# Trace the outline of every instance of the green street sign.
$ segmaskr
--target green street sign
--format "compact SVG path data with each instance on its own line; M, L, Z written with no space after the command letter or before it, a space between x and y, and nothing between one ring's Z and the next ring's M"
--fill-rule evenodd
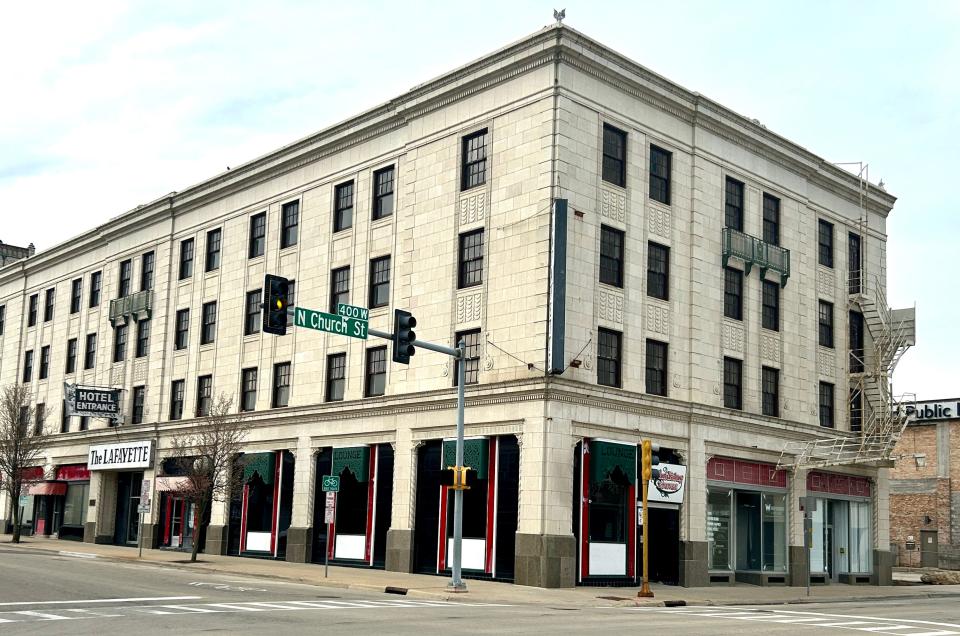
M340 486L340 477L335 475L324 475L322 481L322 492L339 492Z
M20 495L19 500L19 505L20 507L24 507L29 506L30 502L30 495Z
M368 321L330 314L300 307L295 307L295 326L310 328L320 331L367 340Z
M342 303L338 303L337 311L338 315L349 318L352 318L367 321L369 318L369 310L366 308Z

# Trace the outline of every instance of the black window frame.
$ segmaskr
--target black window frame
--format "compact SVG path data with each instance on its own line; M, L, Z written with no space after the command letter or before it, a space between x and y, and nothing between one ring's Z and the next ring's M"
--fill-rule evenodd
M0 336L4 335L5 325L5 318L6 308L5 304L0 306Z
M668 396L668 389L669 343L651 339L646 339L645 364L645 393L653 395Z
M273 369L273 380L271 400L271 408L284 408L289 406L289 402L292 382L292 365L290 361L275 363Z
M649 198L667 206L671 205L672 152L654 144L650 144L649 184Z
M780 198L768 193L764 192L762 198L762 205L763 241L768 244L780 246L780 218L781 202Z
M834 268L834 243L833 239L834 229L834 224L822 219L818 219L818 264L830 268Z
M127 324L119 324L114 327L113 360L114 363L122 362L125 361L128 330Z
M248 259L254 259L264 256L266 244L266 232L267 212L263 211L250 216L248 238Z
M465 355L465 366L464 370L465 378L465 385L478 384L479 380L480 361L481 353L481 330L480 328L461 331L456 333L454 342L458 345L461 340L464 340L466 346ZM457 386L459 381L459 371L460 359L455 359L454 369L453 386Z
M848 405L850 429L853 433L862 431L863 425L863 393L855 387L850 388L850 396Z
M485 184L487 175L488 143L489 138L488 128L463 136L461 147L461 191L465 191Z
M205 264L204 262L205 273L213 272L219 269L221 265L222 243L222 228L214 228L206 232L205 255Z
M39 403L35 405L34 418L34 435L42 435L43 431L43 425L46 413L45 412L45 403Z
M458 289L466 288L481 285L483 281L484 247L484 229L480 228L472 231L461 233L458 238Z
M818 415L819 425L823 428L827 428L834 429L836 424L835 419L835 384L821 381L820 380L818 390Z
M730 357L723 357L723 403L724 407L743 411L743 372L742 374L743 361L739 359Z
M262 313L262 288L258 288L247 292L245 297L244 312L244 336L249 336L259 334L261 330L262 321L261 317Z
M354 180L349 181L338 184L334 187L334 215L333 232L335 233L352 228L355 201L354 200L355 193Z
M669 300L670 247L652 241L648 241L647 266L647 284L646 295L655 298L665 301ZM663 271L659 271L659 267L662 263Z
M61 420L60 433L65 433L69 432L70 418L67 414L67 404L65 399L61 399Z
M241 375L241 396L240 411L245 412L251 412L256 410L258 375L258 367L242 368Z
M350 266L345 266L331 270L330 281L330 298L329 313L336 315L337 313L338 304L349 304L350 296Z
M281 207L281 241L280 248L285 249L297 245L299 238L299 200L294 200L283 204Z
M743 182L728 176L725 178L725 226L738 231L743 232L744 224L744 197L745 187Z
M600 234L599 261L599 282L619 288L623 288L624 283L625 257L625 232L607 225L602 224Z
M28 329L37 326L38 313L39 293L30 295L28 302Z
M603 181L624 188L626 187L627 141L627 132L604 122L603 127L601 176Z
M853 232L848 232L848 294L852 295L859 294L862 288L862 262L863 258L862 241L860 234Z
M178 280L185 280L191 278L194 272L195 248L195 241L193 237L180 241L180 248L178 274Z
M372 219L374 221L380 220L392 216L395 206L394 198L395 190L395 166L391 165L374 171L373 176L373 196Z
M375 308L384 307L390 305L390 286L391 264L391 255L377 257L370 260L369 308ZM383 295L383 300L378 299ZM386 267L381 267L384 263Z
M145 385L133 386L131 424L140 424L144 422L145 399Z
M387 354L387 346L370 347L366 351L365 364L364 397L377 397L385 395L386 384ZM378 386L381 382L383 386Z
M201 324L201 334L200 345L205 345L213 343L216 339L217 309L217 300L207 302L202 305Z
M78 340L78 338L70 338L67 342L67 346L65 360L65 375L75 374L76 370Z
M135 358L141 358L146 357L149 353L149 345L151 330L151 320L149 319L137 321L136 345L135 350Z
M94 369L96 365L97 343L97 333L87 333L85 339L84 362L84 371Z
M169 421L177 421L183 419L183 411L185 395L185 380L181 379L171 381L170 407L169 410Z
M118 275L117 298L123 298L130 295L132 291L132 280L133 270L132 259L125 259L119 263L118 270Z
M729 266L724 268L724 317L740 321L743 321L743 294L744 278L743 271Z
M44 322L48 322L54 319L55 305L55 296L56 288L50 288L45 291Z
M102 286L102 271L91 272L91 279L88 303L88 308L94 308L100 306Z
M833 349L835 345L834 334L834 303L820 299L818 302L818 345L824 347Z
M776 282L766 280L762 280L761 301L761 325L763 329L780 332L780 284Z
M345 394L346 368L346 352L328 354L327 358L325 392L325 402L343 401Z
M49 377L50 363L50 345L45 345L41 347L38 375L38 380L44 380Z
M195 417L204 417L209 416L213 403L213 393L212 388L213 376L209 374L198 376L197 381L197 392L195 408Z
M190 308L183 308L176 311L175 318L174 351L182 351L186 350L189 344Z
M141 257L141 266L140 291L147 291L153 289L155 276L155 251L151 251L144 253Z
M71 288L70 315L75 314L80 312L82 301L82 285L83 281L82 277L73 280L71 284ZM0 333L2 333L2 329L0 329Z
M22 383L29 383L32 381L34 362L34 350L26 350L24 354L24 362L22 378Z
M621 332L606 328L598 327L597 354L597 385L619 388L622 386L622 369L623 341Z
M761 409L763 415L774 417L779 417L780 413L779 408L779 380L780 370L772 367L762 366L761 373Z
M849 373L863 373L865 370L865 346L864 342L865 330L865 324L863 314L857 310L851 309L848 313L848 338L849 360Z

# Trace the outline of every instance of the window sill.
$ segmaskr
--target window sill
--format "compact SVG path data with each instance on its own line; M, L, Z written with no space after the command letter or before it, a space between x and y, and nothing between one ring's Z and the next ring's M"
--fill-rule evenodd
M463 188L461 185L460 195L464 195L468 193L471 193L486 186L486 181L472 186L468 188Z
M779 328L777 329L772 329L765 327L761 326L761 329L765 332L767 332L779 335L781 332Z
M244 342L252 342L258 339L260 335L260 331L248 334L244 334L243 339Z
M299 245L299 242L290 245L285 247L280 247L280 254L281 256L287 253L295 253Z
M204 278L212 278L219 274L220 272L220 267L217 267L217 268L209 270L204 271Z
M668 210L672 209L672 204L668 203L664 203L652 198L648 195L646 199L648 203L655 205L653 206L658 206Z
M265 261L265 253L257 256L251 257L248 254L248 260L247 264L250 265L259 264Z
M394 215L392 214L376 219L371 219L371 228L376 228L382 225L389 225Z
M179 356L184 355L188 352L187 348L182 348L184 349L175 349L173 352L174 356Z
M627 189L625 185L622 186L618 184L602 179L601 178L602 186L613 188L622 193L626 193Z

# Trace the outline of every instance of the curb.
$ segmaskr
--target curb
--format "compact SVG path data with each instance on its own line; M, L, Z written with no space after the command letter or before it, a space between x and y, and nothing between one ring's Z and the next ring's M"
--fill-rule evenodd
M636 601L633 606L640 607L665 607L681 605L690 607L719 606L760 606L783 605L822 604L883 602L898 600L960 598L960 592L947 592L943 593L922 593L907 595L893 595L860 597L800 598L776 600L716 600L708 599L686 600L669 599L662 601Z

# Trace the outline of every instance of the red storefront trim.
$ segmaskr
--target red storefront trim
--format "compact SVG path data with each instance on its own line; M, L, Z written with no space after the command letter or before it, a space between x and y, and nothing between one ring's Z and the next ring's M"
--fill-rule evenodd
M786 471L776 469L776 465L762 462L746 461L729 458L723 458L713 457L707 463L707 480L730 482L738 484L782 488L787 488L787 478Z
M370 459L368 467L368 484L366 521L365 532L365 547L364 558L368 563L372 565L371 559L374 516L375 490L376 477L377 473L378 449L377 445L370 445Z
M590 457L589 445L590 441L588 438L584 438L581 445L581 554L581 580L585 577L589 576L589 479Z
M246 538L248 503L248 498L249 484L244 484L243 489L242 501L241 522L240 553L244 552L246 549Z
M63 481L86 481L90 480L90 472L85 464L76 464L72 465L66 465L58 466L56 470L56 479Z
M283 451L275 451L275 468L271 525L270 553L276 556L276 550L277 530L279 506L281 473L283 458Z
M437 561L438 567L438 573L446 569L447 528L447 517L448 487L440 485L440 523L438 543L438 557Z
M811 471L807 476L807 492L817 492L840 495L867 497L871 497L871 487L870 480L865 477L846 475L817 471Z
M173 495L168 494L166 497L166 522L164 525L164 545L170 546L171 537L172 517L173 499Z
M627 512L634 518L631 520L632 531L628 533L628 544L627 549L628 559L626 572L628 577L634 578L636 569L637 551L637 542L638 528L636 516L637 502L637 489L636 484L631 484L628 488L628 506L632 505L632 509ZM648 522L644 518L645 526L645 535Z
M21 469L21 479L28 481L42 481L44 478L44 470L42 466L37 466L35 467L28 467Z
M495 533L495 522L496 510L495 506L496 486L497 442L498 438L492 437L488 446L489 457L488 462L487 507L486 526L485 549L485 573L493 573L493 549Z

